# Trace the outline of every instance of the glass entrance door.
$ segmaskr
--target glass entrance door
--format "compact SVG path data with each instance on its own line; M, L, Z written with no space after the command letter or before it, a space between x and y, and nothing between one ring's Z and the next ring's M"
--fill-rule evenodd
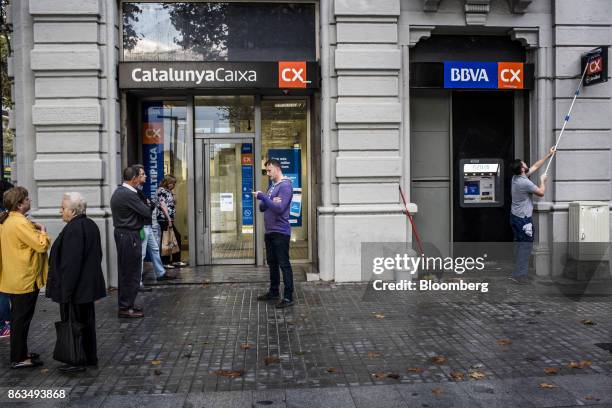
M196 196L198 241L197 264L255 264L255 203L251 193L254 189L254 139L199 139L196 144L196 158L201 161L201 166L197 166L199 171L196 177Z

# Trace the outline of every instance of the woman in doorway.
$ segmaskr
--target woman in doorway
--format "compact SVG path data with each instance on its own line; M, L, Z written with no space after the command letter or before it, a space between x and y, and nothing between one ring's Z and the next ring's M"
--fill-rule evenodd
M164 232L171 228L174 232L179 248L181 248L181 236L174 223L176 211L176 200L173 191L176 185L177 180L174 176L169 174L164 177L157 192L157 197L159 204L158 221L162 237ZM160 257L165 268L170 268L186 266L187 264L181 261L181 250L171 255L164 256Z
M11 368L36 367L42 365L38 354L29 352L27 342L30 325L35 309L40 288L45 286L48 272L47 253L50 246L50 241L44 226L25 218L30 209L30 201L27 190L22 187L14 187L4 193L3 198L6 210L0 216L0 292L9 294L11 307L10 324L11 329L10 346L10 354Z

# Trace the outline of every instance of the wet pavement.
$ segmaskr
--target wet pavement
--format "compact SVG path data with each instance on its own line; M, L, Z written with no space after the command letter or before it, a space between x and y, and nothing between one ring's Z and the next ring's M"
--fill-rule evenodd
M186 285L157 285L151 292L138 295L147 316L143 319L117 319L115 291L96 305L100 366L77 375L61 375L51 357L55 339L53 323L59 318L58 306L41 296L30 334L30 350L40 353L46 365L40 369L8 370L8 340L0 339L0 406L7 406L9 389L66 390L70 398L53 402L29 399L24 406L64 404L71 400L71 406L142 406L231 407L235 406L434 407L487 407L612 405L612 354L605 346L612 342L609 281L573 285L566 281L539 280L525 286L514 286L501 276L488 278L489 292L373 292L366 283L336 284L321 282L297 282L295 307L281 310L255 300L267 287L262 283L209 283Z

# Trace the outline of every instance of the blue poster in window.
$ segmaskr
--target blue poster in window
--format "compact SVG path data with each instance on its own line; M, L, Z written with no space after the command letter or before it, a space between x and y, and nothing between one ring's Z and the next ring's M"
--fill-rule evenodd
M253 147L252 143L243 143L241 146L241 165L242 187L242 234L253 234L254 209L254 199L252 194L254 183L253 177L254 175Z
M301 148L293 148L291 149L270 149L268 152L268 158L278 160L281 164L281 168L283 175L291 180L293 189L293 195L290 210L290 217L289 221L291 226L300 227L302 226L302 215L301 211L302 207L301 169Z
M143 163L147 177L143 190L148 197L155 199L158 186L164 175L164 158L163 154L164 140L163 105L161 101L153 101L149 102L144 102L142 106L143 112L142 145L142 151Z

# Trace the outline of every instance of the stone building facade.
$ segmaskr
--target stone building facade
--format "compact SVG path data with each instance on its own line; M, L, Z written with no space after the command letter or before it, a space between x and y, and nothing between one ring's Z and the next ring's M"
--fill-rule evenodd
M598 46L612 45L612 3L607 0L376 0L321 0L313 3L316 8L317 61L320 67L320 86L308 96L312 107L310 160L304 164L311 167L311 262L315 263L321 279L341 281L360 280L361 242L400 242L413 239L398 194L400 185L408 194L418 225L441 241L453 241L452 229L447 235L436 226L453 224L453 158L451 138L454 133L451 90L418 90L413 85L413 63L445 61L447 52L463 61L502 61L513 52L534 69L531 88L508 96L513 108L512 151L530 161L544 155L556 140L579 79L581 54ZM105 268L110 285L116 285L117 276L109 201L113 190L120 181L120 169L129 163L130 139L126 120L134 106L128 103L129 91L118 87L118 68L123 60L121 3L115 0L31 0L11 3L10 18L13 28L12 44L14 53L8 64L15 84L11 126L15 128L17 160L14 178L30 190L33 201L32 216L49 226L55 235L61 227L58 209L63 191L79 190L89 202L88 214L98 223L106 247ZM535 217L538 231L534 265L539 276L556 273L553 243L568 240L568 203L577 200L612 202L612 88L609 82L582 89L550 173L552 180L544 198L537 202ZM488 44L492 36L504 46L471 49L467 42ZM423 147L423 141L438 140L440 145ZM429 190L418 190L419 186L434 186ZM206 93L206 89L190 90Z

